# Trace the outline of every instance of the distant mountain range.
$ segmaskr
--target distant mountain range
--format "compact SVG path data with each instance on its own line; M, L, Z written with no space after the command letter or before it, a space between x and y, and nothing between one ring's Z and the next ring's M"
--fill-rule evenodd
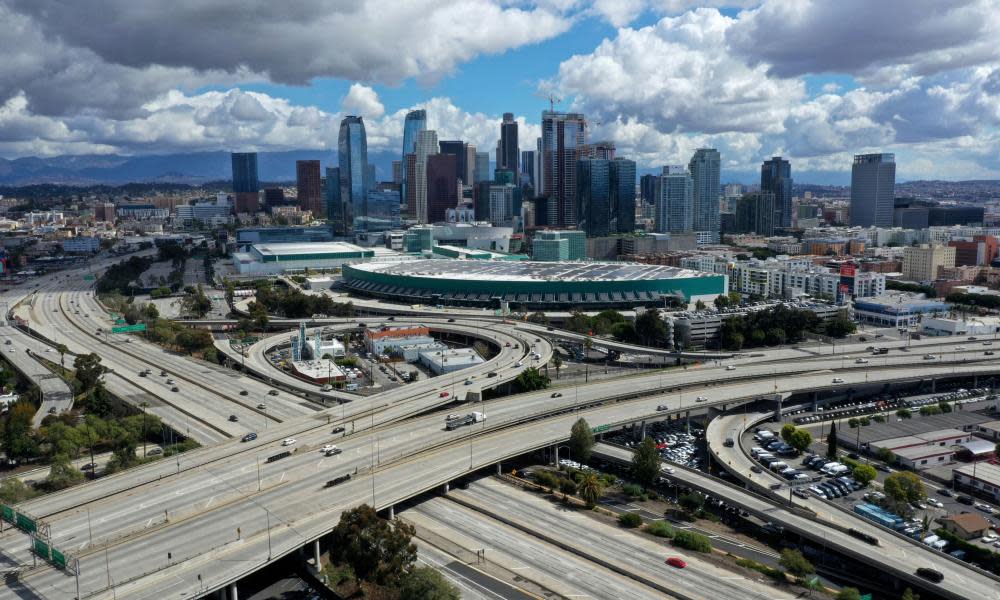
M150 155L132 157L116 155L71 155L42 158L28 157L10 160L0 158L0 185L15 186L49 183L86 186L98 184L119 185L132 182L201 184L208 181L231 180L231 165L229 152L195 152L180 154ZM300 160L320 160L323 168L336 165L336 151L295 150L283 152L258 152L258 176L261 182L287 182L296 180L295 161ZM382 180L391 179L392 160L399 160L397 155L386 152L369 153L369 159L376 167L377 179Z

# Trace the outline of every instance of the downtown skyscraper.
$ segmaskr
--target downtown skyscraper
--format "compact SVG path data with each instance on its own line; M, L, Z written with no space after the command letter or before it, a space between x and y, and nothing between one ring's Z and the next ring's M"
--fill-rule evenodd
M518 147L518 124L514 119L513 113L504 113L501 125L501 134L498 143L496 161L496 169L513 171L515 181L519 181L519 161L520 159Z
M543 111L542 120L540 188L536 190L536 194L547 198L548 225L558 227L576 226L577 218L575 213L577 190L577 153L586 141L585 116L579 113L563 113L552 111Z
M236 213L252 213L257 211L259 207L258 199L260 186L259 187L257 160L257 152L249 153L231 153L233 190L235 197L234 209Z
M367 141L365 128L362 116L347 116L341 121L338 140L338 165L340 181L340 201L343 207L343 233L351 233L357 230L364 231L368 215L367 208L367 193L370 187L370 175L367 157Z
M850 215L850 225L865 227L891 227L893 222L895 170L894 153L855 155L852 169Z
M691 231L693 227L693 202L694 190L693 182L689 172L681 165L663 167L662 174L655 180L654 199L654 208L655 230L660 233L675 233Z
M771 230L776 227L788 228L792 226L792 190L793 180L791 176L791 170L789 161L785 160L779 156L763 162L761 170L761 177L760 184L762 192L769 192L774 195L774 205L775 217L772 224Z
M320 216L326 213L323 203L320 160L297 160L296 165L297 199L300 210L311 211L314 216Z
M609 162L610 170L610 219L609 228L610 232L627 233L635 232L636 196L636 162L619 156Z
M403 143L401 165L402 176L401 187L401 203L406 204L409 197L408 186L407 155L414 153L417 136L419 131L427 129L427 118L425 109L416 109L408 112L404 120L403 137ZM408 210L409 214L414 214L415 208L409 205Z
M721 158L717 149L707 148L697 149L689 163L688 170L693 184L693 229L697 232L704 232L704 238L712 243L719 243L720 222L719 211L720 179Z
M438 153L439 145L437 134L435 130L422 130L417 133L413 155L413 179L408 182L408 203L410 214L420 223L428 223L428 209L427 200L428 196L427 167L428 157Z

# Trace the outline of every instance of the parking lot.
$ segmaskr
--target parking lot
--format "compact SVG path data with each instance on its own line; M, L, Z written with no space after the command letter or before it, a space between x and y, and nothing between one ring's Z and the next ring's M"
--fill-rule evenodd
M707 463L704 438L704 431L702 427L692 424L688 427L682 418L670 421L655 422L647 425L647 433L655 442L663 460L695 469L701 470ZM608 438L609 442L632 448L637 444L629 433L622 432Z

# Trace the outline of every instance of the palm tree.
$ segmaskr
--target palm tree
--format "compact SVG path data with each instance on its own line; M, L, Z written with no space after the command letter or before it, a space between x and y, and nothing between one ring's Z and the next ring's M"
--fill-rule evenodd
M584 476L579 485L578 490L578 494L585 502L588 508L593 508L601 497L604 490L604 483L594 472L587 472Z
M554 355L552 361L553 366L556 370L557 379L559 379L559 371L563 364L562 359L558 355Z
M64 364L64 355L69 352L68 348L65 344L59 343L56 347L57 352L60 354L60 365L63 370L65 369Z

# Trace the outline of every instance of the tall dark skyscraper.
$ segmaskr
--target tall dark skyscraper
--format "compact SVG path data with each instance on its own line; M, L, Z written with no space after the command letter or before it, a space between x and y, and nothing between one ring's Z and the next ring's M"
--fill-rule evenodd
M415 153L415 145L418 131L427 129L427 122L426 111L423 109L409 111L405 117L403 134L402 165L401 199L404 204L410 195L407 189L408 183L406 165L406 155ZM412 212L415 208L410 206L408 210Z
M529 186L532 190L537 189L536 186L537 185L535 173L536 152L532 150L521 151L521 184Z
M428 156L426 162L427 212L426 223L445 222L447 209L457 207L458 197L457 183L458 179L455 156L446 154L434 154Z
M259 208L259 186L257 164L257 153L231 153L233 189L235 198L234 213L255 213Z
M576 226L576 197L577 151L585 142L585 116L578 113L563 113L543 110L542 117L541 171L540 175L542 183L536 194L549 198L546 204L548 212L547 224L556 227Z
M338 142L338 163L340 179L340 199L343 206L343 217L344 233L354 232L358 224L366 222L367 214L367 192L371 185L369 179L373 177L367 161L367 143L365 127L361 116L347 116L341 121Z
M439 141L440 154L453 155L456 162L456 172L459 179L465 184L471 185L471 179L466 171L467 161L467 154L465 142L458 140Z
M611 212L610 207L610 161L603 159L582 159L577 162L577 199L575 212L577 219L577 228L585 232L589 236L606 236L610 231Z
M763 191L743 195L737 202L735 217L735 233L753 233L763 236L773 235L775 224L775 218L778 214L774 193L767 191Z
M341 199L340 176L339 168L333 167L327 167L325 170L326 176L324 190L324 197L327 221L338 229L343 222L343 207Z
M763 162L761 170L761 192L771 192L774 196L774 209L776 213L776 217L773 223L774 227L783 227L787 228L792 226L792 187L793 183L789 161L783 159L779 156Z
M688 168L693 186L693 227L695 231L708 232L714 244L719 241L719 209L721 156L716 149L708 148L697 149L690 162Z
M257 193L260 188L258 179L257 156L257 152L250 152L248 153L231 153L233 189L234 193Z
M520 160L518 145L518 125L514 118L513 113L504 113L501 125L501 134L498 148L497 163L496 168L509 170L514 172L515 176L515 181L519 181L519 158Z
M852 170L850 216L850 226L875 227L891 227L893 218L895 171L894 154L875 154L855 155Z
M323 205L320 160L297 160L296 165L297 193L299 208L304 211L312 211L313 216L320 217L327 214Z
M636 165L635 161L623 158L616 158L610 161L610 215L609 232L630 233L635 231L636 197Z

